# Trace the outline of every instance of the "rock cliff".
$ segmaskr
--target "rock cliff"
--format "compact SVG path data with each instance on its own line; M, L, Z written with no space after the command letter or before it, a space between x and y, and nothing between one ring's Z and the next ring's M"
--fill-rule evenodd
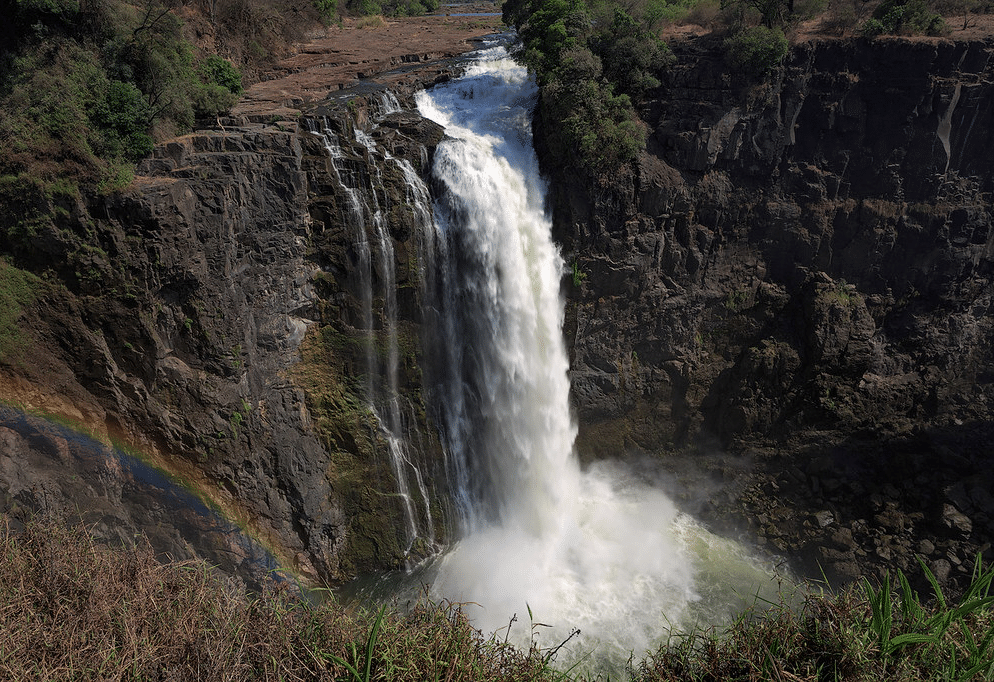
M406 206L404 177L379 172L370 152L353 134L354 120L361 120L392 154L420 165L441 132L416 116L394 113L373 126L374 101L360 96L330 119L342 139L342 164L355 178L347 190L320 136L310 132L323 124L292 120L200 131L161 144L139 168L135 184L120 194L93 197L58 213L57 222L12 247L13 263L3 269L32 283L31 304L21 310L21 336L3 352L4 397L30 410L67 418L103 439L125 445L181 477L275 551L284 564L312 582L337 583L360 572L400 565L417 547L407 548L401 509L382 431L370 410L362 382L378 383L365 364L370 349L383 346L383 296L371 301L370 320L361 314L363 292L384 277L380 269L366 282L357 264L359 243L375 239L350 219L350 192L375 193L384 210L396 258L396 286L411 296L398 296L403 345L400 389L412 410L410 428L418 433L417 464L441 466L439 447L424 410L416 333L418 238ZM21 481L5 477L6 509L22 516L31 511L72 512L73 499L49 499Z
M616 178L587 178L543 155L551 180L556 231L569 263L567 325L581 457L670 451L669 467L682 458L706 464L707 476L729 482L699 510L716 524L745 529L771 552L800 557L802 571L824 566L833 580L851 579L864 567L915 569L914 555L923 555L935 571L954 583L994 533L991 487L992 419L992 275L994 236L991 232L992 43L886 39L813 42L793 46L785 65L763 80L751 80L723 63L719 40L708 36L672 44L678 62L642 106L650 143L636 167Z
M796 559L800 570L846 581L867 568L913 570L920 555L947 585L957 585L994 532L992 300L992 44L978 42L862 40L805 43L794 47L785 66L763 81L751 81L723 64L718 39L703 37L671 45L678 59L640 111L650 133L648 149L636 165L610 178L591 178L559 165L542 147L542 121L535 135L550 179L555 231L568 263L566 327L582 460L621 454L671 469L678 498L713 524L757 540L767 551ZM415 451L408 457L427 474L426 503L443 510L446 496L441 450L426 401L420 323L425 262L421 234L398 158L424 176L441 131L433 124L383 105L382 93L369 88L342 94L309 121L290 119L200 131L159 145L129 190L57 207L55 223L8 246L9 263L0 261L0 295L19 322L16 334L0 315L0 392L23 407L68 418L103 438L128 445L183 478L269 545L283 562L310 580L335 583L361 572L398 566L446 538L445 514L405 516L385 433L367 397L395 381ZM9 514L71 507L10 474L0 485ZM0 435L23 449L35 442L7 422Z

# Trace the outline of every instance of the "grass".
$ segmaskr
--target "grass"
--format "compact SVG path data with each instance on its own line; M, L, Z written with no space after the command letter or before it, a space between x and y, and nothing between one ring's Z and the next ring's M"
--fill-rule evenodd
M283 584L262 595L248 596L201 562L158 563L146 542L115 550L94 543L83 528L31 521L22 534L0 531L0 678L22 680L199 680L205 682L239 680L480 680L556 680L556 675L539 652L526 652L484 637L471 627L458 605L421 603L407 611L346 609L330 600L316 606L300 598L295 589Z
M889 680L907 682L922 680L990 680L994 674L994 614L990 589L994 569L983 567L978 558L971 584L955 605L948 604L932 572L922 562L919 566L933 593L925 604L901 571L897 571L896 591L888 577L876 586L866 579L840 594L812 593L799 611L779 603L764 611L743 613L723 634L706 631L676 634L654 654L630 669L633 681L644 682L686 680L698 681L713 680L852 681Z
M0 527L0 678L23 680L330 680L354 682L381 680L415 681L580 680L583 675L553 669L556 648L522 650L474 630L458 604L421 602L403 610L386 605L375 610L344 607L331 599L314 606L287 584L276 584L264 595L249 595L204 564L195 562L160 564L142 538L133 546L112 549L93 542L83 527L32 520L19 535ZM674 633L653 655L630 663L625 677L638 682L689 680L808 680L985 680L994 675L994 618L990 588L994 571L977 563L970 586L955 604L948 602L926 566L921 567L933 593L925 604L903 574L876 586L866 580L839 594L811 593L800 610L782 604L762 604L742 614L727 630Z

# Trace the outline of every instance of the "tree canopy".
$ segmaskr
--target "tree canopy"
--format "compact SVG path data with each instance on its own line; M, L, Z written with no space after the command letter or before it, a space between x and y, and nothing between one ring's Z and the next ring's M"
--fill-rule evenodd
M602 172L634 159L645 145L645 131L635 112L635 104L660 83L658 75L673 61L672 54L651 28L659 15L650 11L657 5L648 4L627 9L618 4L594 0L506 0L503 13L505 22L518 28L522 43L521 58L535 73L542 90L539 115L543 121L557 157L565 163L575 162L592 172Z

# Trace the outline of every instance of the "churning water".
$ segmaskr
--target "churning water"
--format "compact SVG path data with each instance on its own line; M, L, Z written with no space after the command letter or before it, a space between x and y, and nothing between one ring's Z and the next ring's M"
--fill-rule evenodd
M444 126L447 137L437 149L434 172L436 186L435 257L436 398L461 525L458 542L427 573L434 596L461 602L483 632L500 631L518 614L509 636L526 644L532 635L528 613L544 625L535 628L541 646L553 646L579 627L575 649L622 663L633 650L638 656L663 638L671 627L720 620L760 590L771 589L769 574L735 544L710 535L661 493L618 465L605 462L581 471L572 448L576 430L569 408L568 361L562 333L563 303L559 293L564 264L553 241L545 203L546 186L539 173L529 126L537 89L526 72L499 47L483 51L462 77L419 95L421 114Z

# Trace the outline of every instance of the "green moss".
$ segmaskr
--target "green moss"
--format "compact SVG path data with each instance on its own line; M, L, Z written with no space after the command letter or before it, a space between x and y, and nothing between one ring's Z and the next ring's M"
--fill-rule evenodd
M5 260L0 259L0 362L13 362L22 351L27 341L19 323L23 310L34 302L42 282L37 276L9 265Z

